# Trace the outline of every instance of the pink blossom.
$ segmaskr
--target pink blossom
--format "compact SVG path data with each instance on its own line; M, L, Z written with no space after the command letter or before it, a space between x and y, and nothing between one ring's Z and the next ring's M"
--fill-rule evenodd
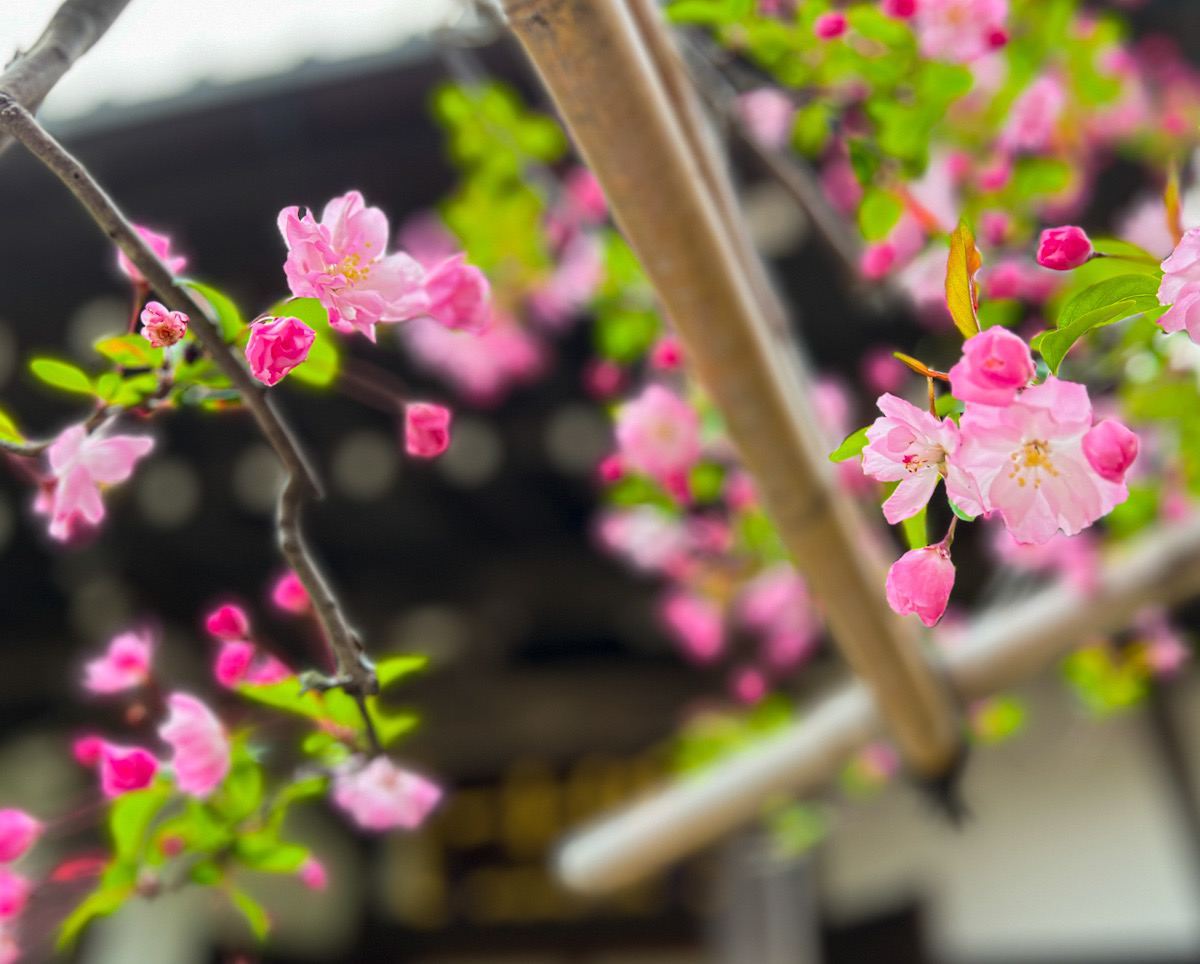
M1016 395L1018 390L1026 386L1037 372L1028 346L1021 338L1000 327L992 327L965 340L962 359L952 367L949 373L953 395L965 402L975 402L986 405L1007 405Z
M711 662L719 656L724 644L723 616L719 607L706 598L681 590L671 590L662 600L660 607L660 616L665 626L680 644L688 656L697 662Z
M1118 483L1123 482L1127 471L1136 459L1138 452L1138 436L1121 423L1110 418L1096 423L1083 437L1082 450L1089 464L1100 476L1110 482Z
M1090 466L1083 451L1083 437L1092 427L1092 409L1085 386L1052 378L1025 390L1005 408L969 402L960 422L962 445L958 461L977 481L985 512L999 511L1012 535L1022 543L1044 544L1060 529L1069 536L1081 531L1128 497L1126 485L1105 479Z
M615 433L620 452L627 463L635 470L649 475L675 491L686 485L685 476L700 456L700 422L694 408L662 385L651 384L635 399L621 406L617 414Z
M84 687L91 692L99 694L109 694L144 685L150 678L150 667L154 643L153 635L148 630L125 632L112 639L104 655L85 664Z
M177 275L187 265L187 258L180 256L172 256L170 252L171 240L169 236L158 234L141 225L133 225L136 231L173 275ZM148 283L140 271L127 257L124 252L118 249L117 256L119 269L136 284L148 287Z
M892 609L901 614L916 613L925 625L931 627L937 623L945 611L955 579L955 569L950 557L950 550L943 542L936 545L909 551L893 564L889 571L886 582L887 600Z
M168 719L159 729L159 735L174 749L172 762L178 787L183 792L200 799L206 798L219 786L229 772L231 751L230 743L222 725L213 712L201 701L187 694L175 693L167 697Z
M624 466L618 454L612 454L602 459L596 469L597 476L602 483L612 484L624 476Z
M16 964L20 959L23 953L18 943L12 928L5 922L0 922L0 964Z
M89 768L95 766L100 760L105 744L103 739L93 734L88 734L75 739L72 743L72 754L79 764Z
M951 419L942 420L893 395L885 394L879 398L878 405L883 414L867 431L868 444L863 453L862 465L863 473L880 481L896 481L900 483L883 507L886 520L892 524L915 515L929 501L940 477L945 476L948 497L968 515L978 515L980 511L979 493L974 482L955 458L960 442L959 431Z
M153 783L160 763L146 750L139 747L125 747L102 742L99 751L99 763L101 787L105 797L114 798L128 792L145 788Z
M987 192L997 192L1002 190L1009 184L1014 172L1012 160L1007 154L1002 153L997 156L987 165L980 170L977 179L980 190Z
M430 319L417 319L406 325L404 330L405 344L419 365L445 379L472 404L481 406L494 404L501 400L511 386L533 380L543 370L545 359L541 343L510 318L493 310L492 321L487 330L477 335L448 329Z
M773 149L780 149L786 145L790 137L796 110L795 106L787 95L776 87L764 87L738 95L736 103L736 111L751 136L763 146Z
M360 757L352 760L334 772L333 800L363 829L380 831L395 828L413 829L420 825L443 795L438 786L420 775L400 768L385 756L378 756L365 765Z
M847 22L845 14L838 11L830 11L817 16L813 25L814 35L820 39L832 39L840 36L846 32Z
M734 673L731 682L731 687L736 698L744 704L752 704L758 702L765 695L767 688L766 681L761 671L751 667L744 667Z
M551 278L534 291L530 298L530 307L536 319L552 330L561 330L575 318L592 297L603 280L605 271L602 252L596 239L588 234L578 234L568 241L559 256L558 263Z
M862 359L859 369L860 377L867 390L876 393L894 393L905 383L908 369L894 357L891 348L877 346L867 350Z
M987 299L1020 299L1039 304L1050 298L1059 282L1059 276L1052 271L1018 258L1005 258L980 272L979 278L982 292Z
M18 859L37 841L44 829L43 823L22 810L8 808L0 810L0 863L8 863Z
M756 506L758 502L758 494L753 480L748 473L741 471L732 471L726 477L724 488L724 496L731 509L738 511L748 510Z
M1005 211L991 209L981 212L979 219L981 237L986 243L998 246L1003 244L1008 238L1012 230L1013 222L1011 215Z
M689 549L689 542L686 532L677 519L657 507L645 505L612 509L601 515L597 527L597 541L607 550L621 555L637 568L647 571L667 571Z
M763 654L768 663L777 670L789 670L814 653L819 639L820 625L816 611L804 580L789 563L780 563L758 575L743 587L737 601L737 612L742 625L764 637Z
M879 781L884 781L896 775L900 769L900 759L896 751L886 743L878 742L873 742L862 749L858 757L859 761L867 775Z
M894 246L886 242L877 242L867 245L860 256L859 269L865 279L874 281L883 279L891 270L896 260L896 251Z
M207 615L205 624L207 631L218 639L227 640L245 639L250 633L250 621L244 610L239 606L232 604L223 604Z
M1055 76L1043 75L1030 84L1015 100L1010 108L1007 120L1000 137L1000 147L1011 152L1043 152L1049 148L1066 105L1066 90Z
M566 202L580 222L592 224L598 224L607 220L608 206L599 182L591 171L581 166L572 169L564 179L563 188Z
M683 346L677 336L671 334L667 334L658 339L651 348L649 354L650 364L659 370L670 371L676 370L682 367L684 360Z
M422 285L424 269L406 253L385 254L389 231L386 217L379 208L367 207L360 192L352 191L327 203L318 224L307 210L302 219L296 206L281 211L278 224L290 251L284 267L291 293L297 297L316 297L327 310L332 328L348 333L358 330L374 341L376 323L405 321L428 313L429 297Z
M863 188L858 180L846 149L840 143L837 148L831 152L821 168L819 178L822 190L832 206L841 213L848 215L856 211L863 196Z
M417 402L405 405L405 429L406 451L412 455L429 458L439 455L447 449L450 442L450 429L451 413L449 409L432 403Z
M231 640L223 643L214 662L214 675L222 686L231 689L243 683L254 686L272 685L291 678L294 674L287 666L271 655L259 652L253 644L244 640Z
M95 526L104 518L104 508L98 486L122 482L129 477L136 462L153 448L153 439L142 436L109 435L103 427L89 434L83 424L66 428L49 447L46 454L52 477L35 502L34 510L50 517L49 533L53 538L63 541L69 539L80 521Z
M965 63L981 57L1007 42L1006 22L1008 14L1008 0L919 0L916 6L914 24L922 57L956 63Z
M409 217L400 228L398 239L399 245L403 248L424 267L428 268L454 255L459 246L456 238L447 228L442 218L435 211L425 210Z
M328 873L323 863L310 855L303 862L297 871L297 875L303 884L314 891L324 891L328 884Z
M306 614L310 609L310 602L306 591L298 576L293 572L289 570L278 579L271 590L271 599L275 606L284 611L298 615Z
M149 301L139 316L143 326L142 335L154 347L162 348L174 345L183 338L186 333L189 319L187 315L181 312L167 310L165 306L156 301Z
M586 363L582 372L582 382L584 388L591 397L602 400L610 398L624 389L626 380L625 370L615 362L604 358L592 358Z
M245 350L245 355L255 378L271 387L295 368L306 360L316 337L316 332L299 319L290 316L264 318L251 325L249 338Z
M490 288L487 277L478 267L466 263L466 253L458 253L431 267L426 274L423 283L429 302L427 315L448 328L474 332L482 331L490 322Z
M1163 275L1158 293L1159 304L1172 306L1161 317L1158 322L1166 332L1176 332L1186 327L1192 340L1200 344L1200 228L1187 230L1170 256L1162 263Z
M13 872L6 867L0 866L0 921L9 921L20 915L25 906L32 891L32 884L25 878Z
M1170 229L1166 207L1160 195L1148 194L1140 197L1122 214L1117 223L1116 236L1143 249L1158 258L1167 258L1176 247Z
M899 19L906 19L914 14L916 6L916 0L883 0L882 5L882 12L887 16Z
M1193 655L1191 649L1168 619L1164 609L1157 607L1140 612L1133 623L1142 637L1143 649L1148 666L1157 678L1170 678L1176 676Z
M1084 230L1076 226L1064 226L1044 230L1041 235L1036 258L1039 265L1055 270L1070 270L1078 267L1095 257L1095 251L1090 239Z

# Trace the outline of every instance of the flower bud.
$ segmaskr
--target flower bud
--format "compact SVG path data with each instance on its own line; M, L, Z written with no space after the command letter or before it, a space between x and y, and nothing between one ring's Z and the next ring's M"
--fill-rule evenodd
M964 344L962 359L952 367L949 373L953 395L964 401L1002 407L1012 401L1018 390L1028 384L1037 372L1029 348L1020 337L1001 327L991 327L967 340Z
M405 430L406 450L409 454L427 458L437 456L446 450L450 441L450 425L451 413L449 409L432 403L413 403L406 406L405 419Z
M43 823L22 810L7 808L0 810L0 863L7 863L18 859L34 844L43 831Z
M1116 483L1124 482L1125 474L1136 458L1139 446L1137 435L1120 422L1109 418L1096 424L1083 436L1082 443L1083 451L1090 465L1102 478Z
M295 317L267 317L253 324L245 351L246 357L254 377L270 386L274 385L306 359L316 337L315 331Z
M250 632L249 618L241 607L230 604L220 606L206 617L206 628L208 632L219 639L226 640L242 640L247 638Z
M944 613L955 580L955 569L944 543L907 552L891 566L886 581L886 592L889 605L900 614L915 613L927 627L933 627Z
M814 34L821 39L832 39L840 36L846 31L847 23L845 14L836 11L832 11L818 15L813 23Z
M1045 230L1041 234L1036 260L1041 266L1055 270L1068 270L1076 268L1095 257L1095 250L1089 237L1083 229L1075 226L1064 226Z

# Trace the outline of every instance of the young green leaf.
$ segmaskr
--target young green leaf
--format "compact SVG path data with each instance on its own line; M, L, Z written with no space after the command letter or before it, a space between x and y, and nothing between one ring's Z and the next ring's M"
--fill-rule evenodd
M910 550L922 548L929 544L927 529L927 507L923 507L917 514L901 521L901 526L906 542Z
M144 789L125 793L113 802L108 819L109 830L113 840L114 854L118 860L136 860L140 853L150 824L169 798L171 789L167 783L157 783Z
M264 941L270 929L270 921L266 911L260 904L242 890L238 889L232 889L229 894L232 901L239 911L243 914L256 938L260 941Z
M23 437L17 428L14 421L8 413L0 409L0 440L20 443L24 441Z
M428 657L423 655L401 655L387 658L379 662L376 666L376 674L381 691L385 690L392 685L412 673L424 670L428 664Z
M161 367L163 360L163 350L150 345L148 341L139 335L124 335L100 340L94 345L97 352L117 364L125 367L152 368Z
M72 364L49 358L36 358L30 361L29 367L33 374L44 383L70 392L90 395L94 394L92 381L83 370Z
M1157 278L1141 274L1127 274L1107 279L1085 289L1065 304L1056 321L1057 329L1042 334L1037 347L1052 372L1056 374L1066 354L1079 338L1094 328L1118 322L1133 315L1159 308L1157 294L1159 283Z
M236 342L246 326L239 310L232 300L214 287L191 280L181 282L208 303L216 316L223 339L228 343Z
M866 426L847 436L839 446L829 457L831 462L842 462L860 455L867 444L867 431L870 426Z
M117 887L102 886L87 897L62 923L56 947L61 951L72 946L85 926L97 917L107 916L115 912L132 893L133 884Z

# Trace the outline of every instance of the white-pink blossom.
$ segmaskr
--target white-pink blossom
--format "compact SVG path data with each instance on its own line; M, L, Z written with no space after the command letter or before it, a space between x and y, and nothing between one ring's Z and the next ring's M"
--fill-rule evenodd
M149 681L151 660L154 646L154 635L148 630L136 630L120 634L113 638L103 656L88 662L85 666L84 687L91 692L99 694L110 694L140 686Z
M629 466L657 480L676 494L686 489L686 474L700 456L700 422L694 408L668 388L652 383L636 398L625 404L618 410L615 433L621 455Z
M956 63L965 63L981 57L1007 42L1008 0L918 0L913 21L922 57Z
M1159 304L1172 306L1159 318L1159 323L1166 332L1175 332L1185 328L1193 341L1200 343L1200 229L1194 228L1186 232L1172 253L1162 264L1163 274L1158 293Z
M385 756L377 756L367 764L357 757L335 771L332 795L335 803L352 817L362 829L381 831L396 828L413 829L420 825L440 799L443 792L438 786L420 775L400 768Z
M195 697L182 693L174 693L167 697L168 719L159 729L159 734L173 749L172 763L178 787L183 792L200 799L208 797L220 784L228 773L231 765L231 748L229 739L220 721L206 705Z

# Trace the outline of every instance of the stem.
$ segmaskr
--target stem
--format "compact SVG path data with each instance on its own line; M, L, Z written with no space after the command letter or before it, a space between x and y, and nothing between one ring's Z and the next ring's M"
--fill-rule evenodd
M937 418L936 403L936 397L934 385L934 379L932 375L927 375L928 402L930 414Z

